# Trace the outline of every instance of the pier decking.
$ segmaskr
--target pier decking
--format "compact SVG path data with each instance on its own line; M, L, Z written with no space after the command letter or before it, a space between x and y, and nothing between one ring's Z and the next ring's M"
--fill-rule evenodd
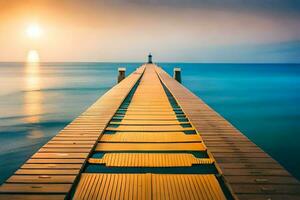
M81 115L67 126L36 153L0 187L0 199L175 199L296 199L300 199L300 183L275 161L196 96L175 80L159 67L153 64L145 64L110 90Z

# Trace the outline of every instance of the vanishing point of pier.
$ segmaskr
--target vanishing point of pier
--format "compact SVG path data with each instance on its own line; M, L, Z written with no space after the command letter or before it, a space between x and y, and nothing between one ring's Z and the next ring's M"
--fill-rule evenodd
M293 177L280 165L239 131L180 83L180 71L176 71L176 80L172 78L161 68L154 64L150 62L141 66L126 78L119 77L120 82L107 92L88 109L63 129L28 160L0 187L0 199L15 200L27 199L38 200L47 199L51 200L62 199L190 199L220 200L227 199L283 200L300 199L300 183Z

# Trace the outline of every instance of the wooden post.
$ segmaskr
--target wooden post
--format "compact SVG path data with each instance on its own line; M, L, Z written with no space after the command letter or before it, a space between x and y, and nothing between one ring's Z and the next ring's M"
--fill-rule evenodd
M124 78L125 80L125 78L126 74L125 76L126 68L118 68L118 83L120 83Z
M154 63L152 61L152 57L151 52L148 56L148 63L150 64Z
M173 74L173 78L179 82L180 84L181 82L181 68L174 68Z

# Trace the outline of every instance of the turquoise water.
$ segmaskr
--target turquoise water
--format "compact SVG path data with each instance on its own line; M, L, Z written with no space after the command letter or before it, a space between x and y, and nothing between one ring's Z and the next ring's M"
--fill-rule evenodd
M116 83L117 73L117 68L125 65L128 74L141 64L137 63L45 63L37 64L15 63L0 63L0 180L0 184L11 175L19 166L69 122L82 112L107 90ZM300 180L300 156L296 153L300 152L300 104L300 65L280 64L208 64L162 63L161 65L167 72L172 73L173 67L182 67L182 83L232 123L253 141L276 159Z

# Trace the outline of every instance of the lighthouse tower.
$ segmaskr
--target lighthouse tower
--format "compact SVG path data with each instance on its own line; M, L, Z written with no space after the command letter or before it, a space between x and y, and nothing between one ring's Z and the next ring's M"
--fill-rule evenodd
M151 52L148 56L148 63L152 63L152 57Z

